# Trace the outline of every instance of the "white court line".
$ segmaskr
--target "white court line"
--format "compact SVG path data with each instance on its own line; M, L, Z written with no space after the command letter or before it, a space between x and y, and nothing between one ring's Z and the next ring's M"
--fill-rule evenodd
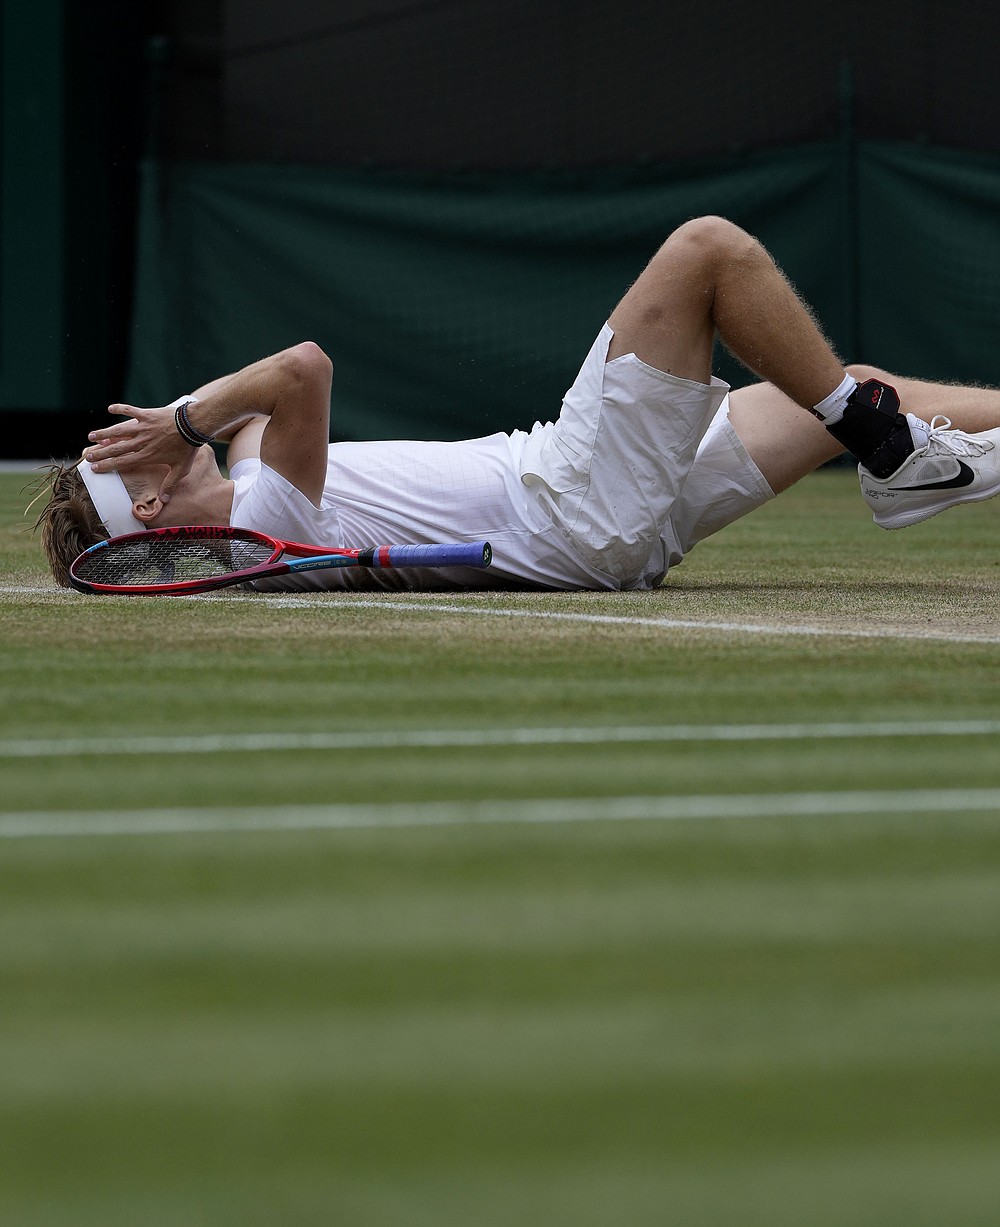
M618 625L670 630L692 630L778 637L807 637L938 642L942 643L1000 645L1000 635L943 632L913 628L854 628L791 624L783 625L667 618L656 616L601 614L515 608L477 604L458 604L434 600L423 602L395 599L391 593L380 599L350 597L334 592L314 595L234 593L162 598L170 601L221 602L232 604L251 602L261 609L324 609L328 612L343 609L367 609L566 622L590 625ZM1 590L12 595L41 595L87 600L96 598L51 587L12 586ZM156 599L132 597L128 600ZM555 596L559 593L547 593L539 595Z
M365 599L351 598L338 602L349 607L364 608L390 608L418 612L431 612L573 622L592 625L622 625L674 630L695 630L771 636L841 637L867 639L929 640L938 642L1000 644L1000 635L953 634L902 628L839 628L792 624L779 625L610 614L606 615L545 610L533 610L453 604L440 602L424 603L402 601L382 602ZM313 599L281 596L276 599L289 607L317 604ZM246 595L243 599L254 600L254 596Z
M459 730L410 730L315 733L270 733L191 736L155 736L120 738L17 739L0 741L0 758L30 758L233 753L276 751L351 751L420 748L479 748L510 746L693 742L730 742L968 736L995 736L1000 734L1000 720L971 720L963 721L798 723L779 725L711 725L491 728Z
M948 790L876 791L687 796L631 796L499 801L224 808L213 807L108 811L43 811L0 814L0 839L319 831L421 827L520 824L534 825L589 822L702 820L931 813L985 812L1000 815L1000 789L954 789Z

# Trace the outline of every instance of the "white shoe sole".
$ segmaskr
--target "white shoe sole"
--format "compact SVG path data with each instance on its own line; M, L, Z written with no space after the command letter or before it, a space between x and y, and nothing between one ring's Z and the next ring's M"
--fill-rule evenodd
M944 511L964 503L974 503L988 500L1000 494L1000 478L995 483L974 493L959 493L928 506L899 510L898 512L881 515L876 511L873 515L874 524L888 531L904 528L931 518Z

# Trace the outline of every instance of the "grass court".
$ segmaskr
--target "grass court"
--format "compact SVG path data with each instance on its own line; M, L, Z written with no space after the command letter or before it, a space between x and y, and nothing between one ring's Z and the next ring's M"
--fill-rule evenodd
M95 598L55 589L22 516L24 474L0 473L0 1221L16 1227L499 1227L517 1223L560 1227L995 1227L1000 1202L1000 501L949 513L898 534L875 529L848 470L830 469L698 549L657 593Z

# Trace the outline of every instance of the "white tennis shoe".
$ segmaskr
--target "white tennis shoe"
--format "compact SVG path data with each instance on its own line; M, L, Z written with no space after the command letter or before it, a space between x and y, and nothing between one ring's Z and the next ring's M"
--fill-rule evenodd
M885 478L877 478L862 465L859 472L862 493L873 513L874 522L886 530L902 528L920 522L958 504L985 500L1000 494L1000 428L974 434L952 429L950 419L936 415L928 425L908 412L906 417L914 437L915 449L894 473Z

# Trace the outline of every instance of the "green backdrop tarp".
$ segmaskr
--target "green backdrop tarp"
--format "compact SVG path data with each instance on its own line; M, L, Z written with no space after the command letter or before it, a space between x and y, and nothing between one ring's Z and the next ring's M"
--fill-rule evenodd
M932 152L905 145L865 146L859 162L859 194L862 224L859 228L858 263L861 273L858 308L859 328L868 360L883 362L894 369L931 379L1000 384L1000 348L996 332L1000 313L1000 158L941 150Z
M550 418L607 313L671 229L693 215L723 213L761 237L814 308L846 358L880 363L909 374L1000 383L1000 359L987 332L1000 295L1000 248L988 239L1000 193L1000 160L912 147L834 143L736 157L709 165L618 173L421 177L289 166L194 164L144 166L136 309L128 397L137 404L160 404L204 381L299 340L315 339L336 362L333 428L336 437L460 437ZM721 353L719 373L737 383L747 378Z

